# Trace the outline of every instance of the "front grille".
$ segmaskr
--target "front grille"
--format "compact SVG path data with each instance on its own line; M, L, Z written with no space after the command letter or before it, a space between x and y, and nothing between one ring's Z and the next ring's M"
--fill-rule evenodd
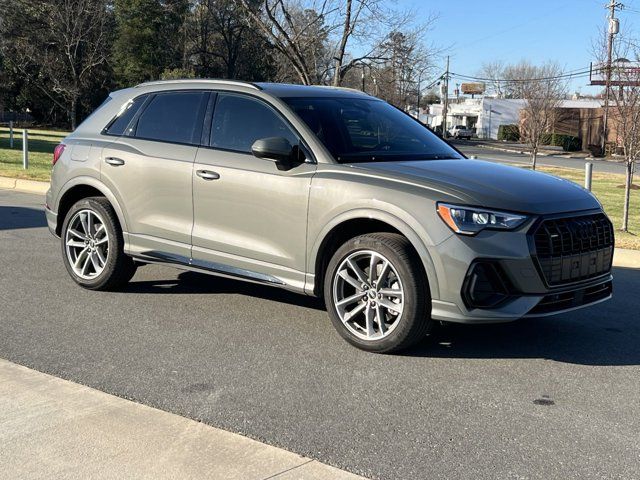
M542 220L533 233L533 238L535 246L535 255L542 274L549 286L560 285L588 279L610 272L613 253L614 236L612 224L603 213L582 216Z
M612 293L612 282L608 281L604 283L590 287L561 293L547 295L541 299L539 303L529 312L529 315L546 314L557 312L590 304L609 297Z

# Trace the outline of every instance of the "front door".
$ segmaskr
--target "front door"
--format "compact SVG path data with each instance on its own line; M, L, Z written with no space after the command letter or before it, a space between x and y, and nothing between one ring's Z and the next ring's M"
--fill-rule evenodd
M299 138L284 118L268 104L256 98L239 94L219 93L215 105L208 148L200 148L195 161L193 183L194 217L192 258L194 263L240 276L273 283L283 283L295 289L303 289L306 257L306 224L310 182L316 166L312 163L302 163L288 170L279 170L274 162L257 158L251 154L251 146L257 139L271 137L285 137L293 146L300 143Z

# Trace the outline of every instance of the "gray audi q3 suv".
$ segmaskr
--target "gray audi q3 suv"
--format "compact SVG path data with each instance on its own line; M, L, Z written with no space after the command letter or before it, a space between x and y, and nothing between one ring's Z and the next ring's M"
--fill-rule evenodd
M383 101L354 90L327 87L251 83L217 80L178 80L147 83L116 92L56 148L50 189L45 200L49 229L61 239L63 261L71 277L82 287L97 290L118 289L131 279L139 264L158 263L287 289L309 295L323 296L333 325L347 341L368 351L389 352L405 348L424 337L435 321L473 323L510 321L524 317L555 314L609 300L612 290L613 227L592 193L569 181L533 171L476 160L470 160L411 117Z

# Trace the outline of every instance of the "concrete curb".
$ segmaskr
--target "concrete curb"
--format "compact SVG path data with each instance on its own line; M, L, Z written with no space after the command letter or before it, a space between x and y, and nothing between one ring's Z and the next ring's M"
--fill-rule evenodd
M358 476L305 457L251 439L55 377L0 359L0 442L0 465L7 478L33 479L48 478L107 479L116 478L161 479L280 480L364 480Z
M639 269L640 267L640 251L636 250L617 248L614 251L613 265L617 267L621 267Z
M49 182L35 181L33 180L19 179L7 177L0 177L0 188L14 190L28 193L41 194L45 194L49 187Z
M525 155L529 155L531 153L529 151L523 150L512 149L501 147L483 144L477 144L478 147L487 149L509 153L513 153ZM586 157L578 156L570 156L566 154L561 152L545 151L541 151L537 153L539 157L545 157L550 156L560 158L578 158L582 159Z

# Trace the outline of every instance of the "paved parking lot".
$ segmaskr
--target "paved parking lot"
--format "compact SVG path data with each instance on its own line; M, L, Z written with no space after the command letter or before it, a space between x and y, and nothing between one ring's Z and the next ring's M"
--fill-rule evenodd
M339 339L318 301L281 291L157 266L142 267L125 293L100 293L81 290L70 280L61 262L59 244L46 230L40 197L0 190L0 357L51 374L285 448L365 476L388 479L503 478L640 478L640 270L615 269L615 300L587 310L556 317L495 326L451 326L440 328L432 337L404 355L386 356L360 352Z

